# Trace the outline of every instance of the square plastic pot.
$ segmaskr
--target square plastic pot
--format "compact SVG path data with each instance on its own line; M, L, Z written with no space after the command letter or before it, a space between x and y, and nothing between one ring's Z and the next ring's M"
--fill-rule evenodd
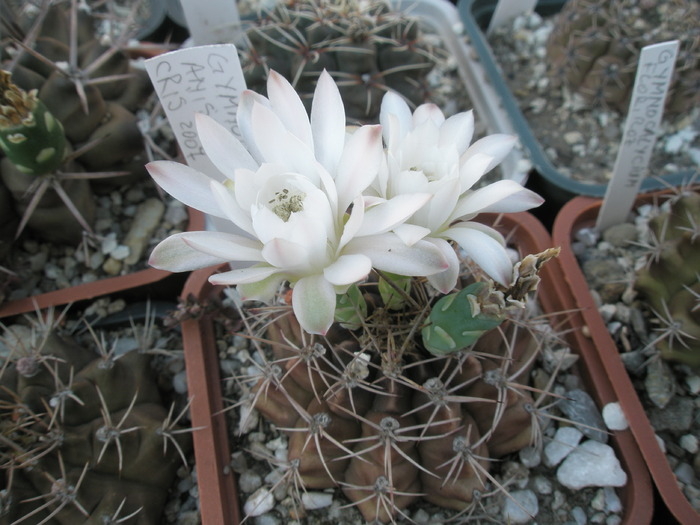
M664 453L660 447L654 430L626 370L617 347L613 340L590 292L587 282L572 250L573 235L581 228L594 226L602 201L598 199L586 197L577 197L564 206L555 220L553 231L553 240L555 244L561 246L560 263L565 281L569 286L576 300L576 305L590 333L592 346L608 377L615 378L612 382L614 393L621 405L635 440L635 445L640 451L651 474L652 480L670 513L683 525L696 525L700 523L700 514L691 505L677 484L676 477L672 470ZM638 197L636 204L650 203L662 193L656 192Z
M574 180L566 176L551 162L526 119L495 58L484 32L487 28L496 6L496 0L459 0L457 6L465 31L474 50L476 58L485 73L484 81L495 91L501 110L506 115L498 120L505 126L498 131L517 134L527 157L532 161L533 169L526 186L546 198L545 205L535 214L549 223L564 204L576 196L603 197L608 184L589 184ZM641 191L646 192L664 188L670 185L679 186L691 176L691 172L680 172L658 178L647 178L642 182ZM553 15L560 11L566 0L538 0L535 11L543 16Z
M192 398L191 408L195 454L203 524L239 524L242 516L234 472L229 467L231 454L220 386L221 379L212 319L205 317L199 320L187 320L182 323L183 336L189 392ZM584 320L581 313L575 309L576 302L565 283L561 269L555 259L543 267L538 299L544 311L553 316L552 323L565 334L573 351L580 355L579 372L584 383L599 407L617 400L615 391L601 364L593 343L583 332ZM649 524L653 511L652 489L648 473L630 430L612 432L611 443L628 477L627 485L619 490L625 511L623 523L629 525ZM500 216L497 226L522 253L538 253L552 246L551 238L540 222L527 212ZM181 295L183 300L189 297L202 301L221 293L223 288L208 284L208 276L229 268L225 265L192 272ZM493 225L496 217L492 216L483 221Z

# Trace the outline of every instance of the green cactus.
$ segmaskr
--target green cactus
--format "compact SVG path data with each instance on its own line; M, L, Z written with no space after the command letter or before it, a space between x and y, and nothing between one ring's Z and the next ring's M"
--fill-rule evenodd
M257 92L264 93L269 69L275 70L290 80L305 101L310 103L315 81L322 70L329 70L340 89L348 118L362 120L377 119L382 96L388 89L395 90L415 105L425 102L425 78L437 60L430 47L423 39L418 24L418 19L392 10L384 0L335 2L330 0L285 0L261 15L246 32L247 48L242 51L242 63L247 86Z
M569 0L561 10L547 44L547 57L550 77L556 84L562 84L579 93L592 104L604 104L625 114L628 108L641 48L647 45L677 39L681 42L670 91L666 101L666 114L685 114L700 103L700 92L697 88L700 80L700 34L697 29L700 19L700 5L694 0L675 0L668 2L651 2L647 0Z
M26 92L17 88L10 80L11 76L8 72L0 70L0 147L11 162L22 172L35 175L45 174L55 170L63 163L66 140L61 123L53 116L36 96L36 91Z
M65 524L86 523L119 523L130 515L129 523L151 524L160 522L167 496L185 452L190 446L189 435L177 426L164 406L152 367L150 355L134 350L117 357L103 349L102 355L65 334L60 335L50 313L48 321L36 323L31 327L21 324L7 326L1 340L7 353L0 360L0 482L3 500L0 506L0 524L19 523Z
M643 296L662 324L661 335L655 342L662 358L684 363L696 369L700 369L700 192L684 191L672 199L669 210L654 217L649 224L653 237L653 248L646 265L637 272L634 286Z
M273 357L262 365L251 394L255 408L289 436L288 472L297 487L320 489L339 486L369 523L393 522L413 500L422 499L449 509L466 512L477 504L489 480L492 461L538 441L540 434L532 388L526 384L539 346L533 334L534 328L525 328L522 319L514 321L513 310L521 310L525 296L537 286L539 266L559 252L552 250L527 257L514 267L514 284L507 290L489 281L468 284L461 292L435 302L430 313L430 293L422 280L414 280L410 289L397 285L405 294L403 308L390 307L383 302L378 283L389 274L350 290L341 317L347 321L346 328L334 326L324 339L308 338L290 311L264 322ZM443 330L449 337L435 334Z
M144 166L149 159L145 151L144 138L133 111L145 105L152 90L145 71L134 69L128 56L121 48L128 35L105 46L94 36L98 19L74 2L49 2L39 10L36 18L30 21L10 10L10 19L2 21L15 38L2 48L3 66L12 76L13 88L8 73L3 73L2 82L3 130L1 138L5 155L0 164L0 176L13 197L18 214L23 217L17 235L27 226L37 235L54 242L79 243L85 231L91 232L95 211L92 189L98 178L103 186L109 181L120 184L147 176ZM18 131L6 123L17 125L17 117L25 113L24 128ZM32 128L32 136L27 135L30 115L42 125Z

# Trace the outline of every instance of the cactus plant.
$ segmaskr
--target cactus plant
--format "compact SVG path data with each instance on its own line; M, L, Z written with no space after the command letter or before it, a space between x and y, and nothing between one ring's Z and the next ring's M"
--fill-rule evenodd
M107 45L96 39L95 30L98 19L74 2L47 2L38 12L38 16L29 20L15 12L2 24L13 38L2 48L3 68L11 72L12 82L6 72L2 78L4 133L14 137L14 142L3 136L3 147L6 157L1 161L0 174L11 193L21 216L20 232L27 222L34 232L54 241L76 243L82 239L83 231L90 232L94 214L94 200L89 179L102 179L129 174L138 177L145 174L143 166L147 160L143 137L134 112L145 104L152 90L145 72L132 67L129 56L121 49L129 34L123 35ZM27 127L27 117L39 123L56 124L51 126ZM27 155L20 157L22 148L28 148L35 157L30 165ZM17 117L24 119L21 133L15 129ZM20 136L28 139L19 144ZM6 122L12 118L12 127Z
M700 367L700 192L685 189L670 199L670 209L651 218L649 225L652 238L646 265L638 270L635 281L635 287L643 296L662 325L659 330L661 335L654 342L662 358L684 363L696 369Z
M335 2L328 0L286 0L276 4L270 11L264 12L246 32L247 43L242 52L242 63L247 86L255 91L263 93L269 69L274 69L290 80L305 101L310 102L316 79L322 70L328 70L340 87L348 118L362 120L376 120L382 96L387 90L397 91L414 105L422 103L426 96L425 78L437 60L434 50L422 37L417 18L392 10L384 0Z
M159 523L165 502L181 460L190 446L189 436L163 404L148 350L150 346L115 356L96 335L92 348L60 327L66 320L49 310L48 318L5 326L1 342L4 350L0 375L0 460L2 496L0 523L72 524L77 523ZM148 341L147 334L139 340Z
M388 308L382 300L377 281L359 287L368 312L353 330L336 327L323 340L305 335L291 312L285 309L263 317L267 332L264 340L271 345L272 358L264 364L251 394L255 408L289 436L288 464L299 484L308 490L339 486L368 522L385 523L403 515L406 506L420 498L445 508L467 512L478 504L488 482L493 479L489 472L493 460L537 442L541 436L533 390L528 384L528 376L539 347L536 327L512 314L538 282L537 269L559 251L551 250L527 257L515 267L514 284L507 290L487 280L470 284L432 304L424 282L415 280L402 308Z
M569 0L561 10L547 44L547 57L549 64L549 75L556 83L565 85L577 92L594 105L603 104L626 114L630 99L641 48L647 45L677 39L681 42L670 92L666 102L666 113L682 114L697 106L700 101L700 93L697 88L700 80L700 34L698 30L700 18L700 6L693 0L677 0L662 3L643 0Z

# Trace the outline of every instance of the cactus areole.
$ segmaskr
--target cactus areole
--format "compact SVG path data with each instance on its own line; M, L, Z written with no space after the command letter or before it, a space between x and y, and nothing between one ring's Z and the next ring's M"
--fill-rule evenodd
M11 73L0 70L0 146L6 155L20 171L30 174L40 175L52 172L60 166L64 159L65 137L61 123L51 114L43 103L38 99L36 89L26 92L11 82Z

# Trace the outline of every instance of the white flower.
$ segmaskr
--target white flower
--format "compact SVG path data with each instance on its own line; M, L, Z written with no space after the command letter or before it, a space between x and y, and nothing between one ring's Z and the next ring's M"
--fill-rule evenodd
M365 278L372 267L404 275L426 275L443 271L448 263L433 243L422 241L409 246L391 232L431 198L428 192L407 192L392 199L366 200L361 193L375 180L382 161L381 133L379 126L363 126L351 135L346 135L344 109L336 85L327 73L321 75L314 97L310 121L297 94L284 78L272 71L268 83L269 100L249 91L243 93L238 114L238 123L246 145L210 118L199 114L196 120L198 133L205 152L216 167L228 179L220 181L178 163L161 161L146 166L156 182L177 199L206 213L230 220L248 236L217 232L188 232L171 236L156 247L149 261L153 266L173 271L187 271L223 262L248 261L254 265L211 276L210 281L215 284L238 285L243 298L269 301L285 280L293 284L293 309L302 327L308 332L324 334L333 322L337 293L343 293L349 285Z
M422 104L412 114L407 104L397 95L387 92L382 101L380 117L386 149L386 163L372 187L378 197L388 199L404 194L423 192L431 194L433 198L395 231L409 246L421 239L434 244L450 262L447 271L428 276L430 283L443 293L451 291L456 283L459 271L459 261L449 241L454 241L497 282L508 286L511 276L512 264L505 249L505 243L501 235L493 229L470 220L482 212L512 212L523 211L539 205L544 201L541 197L511 180L502 180L476 190L471 190L482 176L497 165L512 149L516 138L509 135L497 134L480 139L470 146L474 128L474 119L471 111L458 114L446 119L438 107L433 104Z

